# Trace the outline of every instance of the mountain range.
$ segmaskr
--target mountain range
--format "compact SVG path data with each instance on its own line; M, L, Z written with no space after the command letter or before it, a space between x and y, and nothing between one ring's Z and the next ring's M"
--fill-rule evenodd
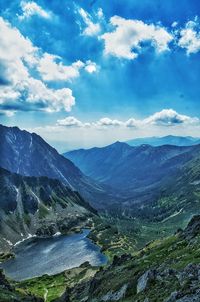
M138 146L144 144L148 144L154 146L170 145L183 146L189 146L193 145L200 144L200 138L190 137L192 136L188 136L182 137L184 136L179 136L167 135L169 136L159 137L150 137L138 138L126 141L130 146Z
M125 143L117 142L113 144L102 148L94 148L86 150L82 149L65 153L64 155L75 163L85 174L102 183L111 186L123 199L119 204L116 200L115 206L115 212L118 207L121 213L127 208L128 213L135 216L147 217L155 219L162 219L175 213L189 204L197 202L196 205L198 209L200 182L200 166L199 162L200 158L200 145L183 147L170 145L166 145L155 147L148 145L144 145L133 147Z
M0 167L9 170L10 172L17 173L24 176L33 176L37 177L44 176L60 180L64 184L73 190L77 191L87 200L96 206L101 208L101 202L105 201L105 195L109 200L109 194L104 187L82 173L79 168L75 166L72 162L61 155L52 147L42 139L39 135L22 130L17 127L6 127L0 124L0 139L1 143L0 156Z

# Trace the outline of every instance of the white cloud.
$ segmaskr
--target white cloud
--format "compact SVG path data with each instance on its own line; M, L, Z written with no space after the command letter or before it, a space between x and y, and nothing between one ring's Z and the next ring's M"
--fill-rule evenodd
M134 128L138 127L139 123L138 120L137 120L133 118L132 118L128 120L124 123L126 127L130 128Z
M79 70L84 66L84 63L80 61L76 62L69 66L66 66L61 62L59 57L51 54L45 53L40 60L37 68L44 81L67 81L80 76ZM59 61L59 62L56 61L60 60Z
M97 12L97 15L99 19L100 19L104 18L104 16L102 8L99 8Z
M184 115L182 115L178 113L172 109L163 109L163 110L154 114L143 120L143 124L146 125L150 124L152 125L171 126L181 124L189 124L198 123L199 121L199 119L195 117L191 117Z
M171 26L174 28L177 27L178 23L177 21L174 21Z
M57 56L51 54L45 53L44 54L39 61L38 64L37 70L38 70L43 80L48 82L49 81L69 81L76 78L80 76L80 70L84 68L88 73L92 73L97 71L97 67L96 63L89 60L85 63L79 60L67 66L65 65L61 62L61 57Z
M193 53L196 53L200 51L200 35L199 24L197 20L187 22L185 28L180 31L180 38L178 42L178 45L182 48L186 49L187 54L189 55ZM198 31L197 29L198 27Z
M70 66L66 66L62 63L61 59L54 55L42 52L42 50L34 46L30 40L22 35L19 30L13 27L0 16L0 29L1 33L0 54L0 66L4 77L4 81L8 85L0 85L0 110L11 111L11 112L20 110L25 111L34 110L39 111L56 112L61 110L70 111L75 102L75 98L73 97L72 90L66 87L61 89L50 88L45 82L52 81L66 81L78 77L80 69L84 69L89 73L95 72L97 68L95 63L91 61L84 63L80 61L74 62ZM36 70L39 74L35 77L32 76L32 70L36 75ZM59 62L55 62L58 58Z
M87 12L82 8L81 7L78 11L82 18L86 26L82 34L88 36L94 36L98 34L101 30L101 27L99 23L94 23L92 20L92 18L88 12ZM101 12L99 10L99 12L101 16Z
M56 125L58 126L71 127L90 127L90 123L84 123L79 120L76 118L72 116L71 116L67 117L68 118L58 120Z
M85 123L84 123L74 117L68 117L62 120L57 120L57 126L83 127L87 126L92 128L101 129L105 129L115 127L120 128L118 127L127 128L144 128L152 126L162 127L163 126L172 126L191 125L195 125L200 124L200 120L196 117L192 117L184 115L178 113L172 109L164 109L161 111L153 114L148 117L143 119L139 119L131 118L126 121L122 121L117 119L113 119L106 117L99 119L101 120Z
M92 60L88 60L87 62L86 60L85 69L86 71L91 74L96 72L97 71L97 67L96 63L91 61Z
M28 2L24 1L21 1L20 5L23 13L19 17L19 19L23 20L24 19L32 17L32 16L37 15L43 18L47 19L51 18L51 13L50 13L46 11L40 6L36 3L32 1Z
M30 40L24 37L16 28L12 28L11 25L2 18L0 18L1 41L0 46L0 64L5 71L5 75L10 85L2 86L0 88L0 110L41 110L50 112L62 110L70 111L72 106L75 104L75 100L70 89L66 88L60 89L54 89L47 87L45 83L38 79L31 77L30 69L36 66L40 60L39 49L32 44Z
M120 121L115 119L113 120L107 117L103 118L102 118L98 121L92 124L97 127L104 127L115 126L119 127L117 126L122 126L123 124L124 123Z
M169 49L169 43L173 40L173 36L164 28L158 25L150 24L151 25L146 24L142 21L136 20L129 20L118 16L114 16L110 19L110 23L114 28L112 32L107 32L101 36L105 43L105 54L109 54L118 57L118 58L133 59L137 58L139 52L142 48L141 43L145 42L149 42L158 52L162 52Z

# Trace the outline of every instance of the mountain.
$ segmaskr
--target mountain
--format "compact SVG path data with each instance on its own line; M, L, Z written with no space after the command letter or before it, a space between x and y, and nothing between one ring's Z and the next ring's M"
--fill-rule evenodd
M172 178L173 175L187 162L200 152L200 145L194 146L183 147L167 145L156 147L148 145L143 145L136 147L132 147L125 143L117 143L101 148L94 148L87 150L77 150L65 153L64 156L72 161L87 175L102 183L110 186L127 196L134 197L140 196L140 202L141 200L141 194L151 191L151 196L155 191L155 189L160 187L165 182Z
M118 142L109 146L102 148L94 148L87 150L77 150L69 152L65 155L75 163L84 173L105 184L111 186L116 193L123 198L120 203L116 200L113 204L107 204L107 209L112 216L116 217L121 216L130 218L134 218L137 225L147 225L152 222L163 222L171 217L176 217L176 225L181 225L196 213L200 213L200 145L184 147L170 145L166 145L155 147L148 145L144 145L132 147L127 144Z
M144 144L148 144L152 146L172 145L181 146L190 146L198 144L200 144L200 139L189 136L184 137L180 136L179 136L167 135L169 136L159 137L150 137L138 138L126 141L128 142L125 142L131 146L138 146Z
M20 174L24 176L33 176L37 177L42 176L58 179L70 188L79 192L86 199L94 204L98 207L101 207L101 202L105 201L105 197L109 198L105 188L104 188L88 177L85 176L72 162L61 155L52 147L42 139L39 135L20 130L18 127L6 127L0 124L0 139L1 143L0 156L0 166L14 173Z
M67 232L76 227L84 226L89 222L90 218L94 216L96 212L78 193L70 189L58 180L45 177L27 177L12 173L0 167L0 246L1 250L25 238L35 235L52 235L58 232Z
M69 159L73 162L87 175L99 181L103 182L108 183L111 176L116 170L116 166L122 166L126 163L124 161L127 157L132 151L132 147L124 143L117 142L113 144L102 148L94 148L86 150L87 149L83 149L67 152L62 155Z

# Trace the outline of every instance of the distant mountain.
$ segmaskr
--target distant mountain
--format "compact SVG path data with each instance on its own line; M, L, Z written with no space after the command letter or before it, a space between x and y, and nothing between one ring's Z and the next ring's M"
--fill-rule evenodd
M184 137L180 136L179 136L167 135L169 136L159 137L150 137L138 138L126 141L128 142L125 143L127 143L131 146L138 146L144 144L148 144L152 146L172 145L181 146L190 146L200 144L200 139L189 136Z
M61 155L52 147L42 139L39 135L20 130L18 127L7 127L0 125L0 140L1 144L0 153L0 166L3 168L15 173L18 173L24 176L46 176L50 178L58 179L70 188L79 192L89 201L98 206L96 207L101 207L101 202L105 201L105 197L109 198L105 189L90 178L85 176L72 162Z
M125 143L120 143L118 142L103 148L94 148L87 150L77 150L65 153L64 155L71 160L87 175L103 183L112 187L120 194L132 198L134 202L149 199L157 193L161 186L173 178L184 165L195 157L200 151L200 145L184 147L168 145L158 147L154 147L149 145L143 145L136 147L132 147Z
M89 218L93 216L96 212L78 193L73 191L56 179L50 179L46 177L27 177L12 173L4 169L0 168L0 246L1 250L10 244L36 234L39 235L52 235L58 232L67 232L75 227L80 227L86 225Z

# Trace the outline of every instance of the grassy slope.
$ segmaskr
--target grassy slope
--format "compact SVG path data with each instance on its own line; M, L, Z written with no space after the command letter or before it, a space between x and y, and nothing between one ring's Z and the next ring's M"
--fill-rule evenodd
M111 265L103 271L98 272L95 278L96 286L91 294L89 301L101 301L102 297L112 290L114 292L118 291L123 285L128 285L128 290L125 298L121 301L134 301L143 302L145 298L149 298L151 302L159 302L168 297L170 293L176 290L187 291L190 285L187 282L181 286L176 277L172 276L165 277L159 281L152 283L146 291L139 294L136 293L136 288L138 279L143 273L149 269L157 269L162 271L168 269L176 269L178 272L185 268L189 263L200 263L200 235L196 236L195 240L189 242L188 240L183 239L177 235L173 235L163 240L156 240L138 252L134 254L131 259L121 261L121 263ZM77 294L78 285L74 290L74 299L71 301L79 301L79 297Z
M183 269L188 263L200 263L200 236L197 236L195 242L190 245L187 240L181 239L177 234L163 239L158 239L151 242L142 249L137 252L135 246L135 240L129 241L127 236L121 237L115 228L106 226L99 223L98 227L95 232L90 235L95 241L98 235L98 243L102 245L111 262L116 254L120 256L126 252L132 253L132 258L118 265L111 265L103 268L104 272L102 276L102 269L95 277L98 281L98 289L93 293L95 297L99 298L107 293L112 288L113 292L119 290L124 284L128 284L129 287L126 299L132 299L136 294L136 286L138 278L149 268L158 268L163 265L166 268L173 268L178 270ZM26 293L30 293L43 298L46 295L49 302L62 295L66 288L75 287L75 293L79 292L77 284L90 280L99 269L86 266L85 267L73 269L54 276L45 276L22 282L18 284L18 288ZM167 297L174 287L177 291L179 287L176 279L170 278L161 283L156 284L150 289L148 294L152 301L158 302L162 300L164 294ZM141 294L137 296L138 301L143 301L144 296ZM159 288L162 292L160 299L156 294ZM74 301L79 301L79 297L74 294ZM155 295L157 300L152 297Z

